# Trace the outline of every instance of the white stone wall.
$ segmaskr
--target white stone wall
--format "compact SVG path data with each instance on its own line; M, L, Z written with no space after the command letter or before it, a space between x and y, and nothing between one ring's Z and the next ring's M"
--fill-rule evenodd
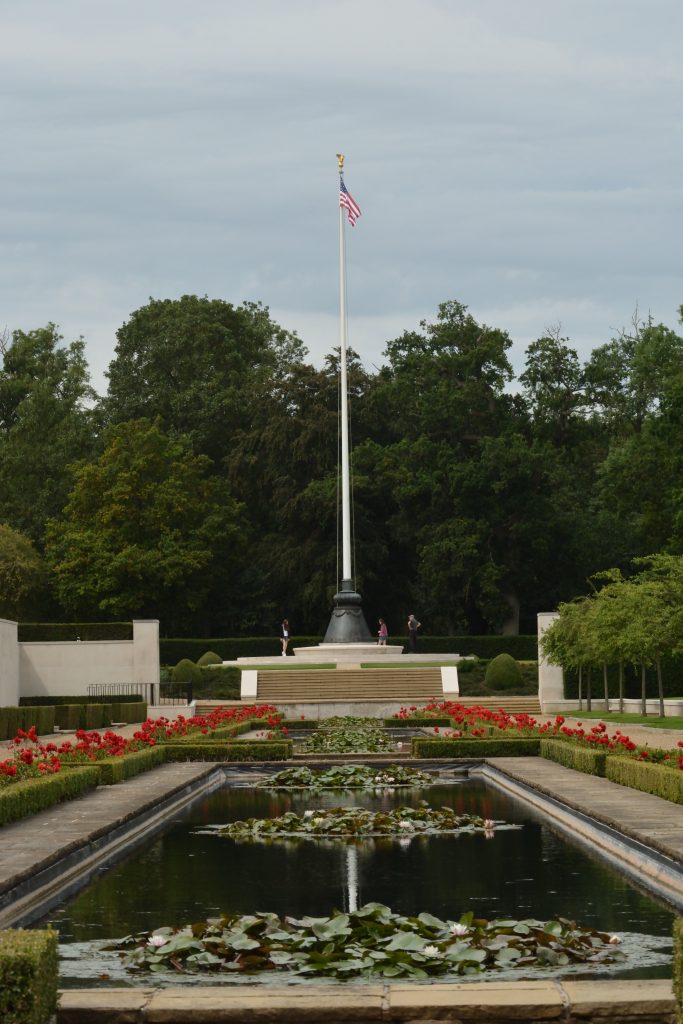
M564 680L562 668L546 660L541 651L540 639L545 631L558 617L558 612L539 613L537 617L539 645L539 699L542 711L549 711L556 710L556 703L564 701Z
M19 679L19 652L17 638L18 627L16 622L0 619L0 706L17 706L20 694Z
M159 683L159 625L157 620L134 620L133 625L133 641L87 641L27 642L17 644L19 696L48 696L87 695L88 685L95 684Z

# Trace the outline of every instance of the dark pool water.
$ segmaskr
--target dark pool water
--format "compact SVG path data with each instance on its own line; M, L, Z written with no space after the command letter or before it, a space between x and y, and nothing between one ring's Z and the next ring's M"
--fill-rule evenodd
M61 943L82 943L112 938L169 924L180 925L225 911L236 913L269 911L284 915L327 915L333 908L349 909L349 901L378 901L405 915L424 911L453 920L469 909L484 917L506 916L549 919L560 915L611 933L636 933L670 939L674 913L592 855L551 830L533 809L475 779L422 789L374 794L276 794L242 785L226 787L195 803L145 848L138 849L49 916L59 930ZM322 806L357 804L376 809L422 801L521 825L519 829L499 831L490 839L477 835L419 837L408 841L375 840L358 843L350 858L345 842L274 842L268 845L235 842L212 834L197 834L202 827L254 816L265 817ZM640 969L638 976L668 976L670 964Z

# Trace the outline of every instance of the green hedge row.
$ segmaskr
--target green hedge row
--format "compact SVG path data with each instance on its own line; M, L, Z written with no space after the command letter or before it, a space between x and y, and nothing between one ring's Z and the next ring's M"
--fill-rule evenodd
M98 773L98 785L113 785L124 781L129 778L162 764L166 762L165 748L161 746L156 746L120 756L102 759L86 766L77 765L71 766L64 764L62 770L70 773L76 771L96 769Z
M263 728L262 723L251 720L232 725L220 726L212 730L206 735L193 733L183 736L162 737L157 741L164 746L178 744L188 745L214 743L218 741L227 740L258 728Z
M59 802L77 797L98 785L100 776L97 768L87 766L78 771L65 771L57 774L10 784L0 788L0 826L41 811Z
M100 641L133 640L133 622L111 622L109 623L20 623L18 627L18 642L71 641Z
M55 696L37 696L20 698L19 704L23 707L55 706L75 704L112 704L144 702L143 696L136 694L98 696L81 694L79 695Z
M10 706L8 707L0 707L0 740L13 739L19 729L28 730L34 725L39 735L49 735L53 733L56 720L54 707L29 708Z
M160 639L160 658L163 665L176 665L183 657L195 662L207 651L213 651L224 660L234 660L239 657L255 657L276 655L280 653L280 642L278 637L251 637L195 639ZM418 639L420 653L475 655L480 658L490 659L501 653L508 653L518 660L534 660L538 657L536 636L464 636L442 637L424 635ZM321 636L293 636L290 642L290 648L315 646L321 642ZM391 637L391 643L407 645L407 637Z
M167 761L173 762L184 761L211 761L215 762L238 761L285 761L292 757L292 742L287 740L279 741L267 741L242 741L231 743L168 744L164 746Z
M407 719L385 718L383 724L385 728L408 728L443 727L452 727L452 720L448 717L440 718L419 718Z
M566 740L541 738L540 755L564 766L584 773L604 777L607 753L603 750L584 747Z
M632 758L610 755L606 759L605 772L606 778L621 785L640 790L679 804L683 804L683 771L661 765L639 761Z
M0 932L0 1021L4 1024L47 1024L52 1019L57 1007L58 961L58 932L51 930L35 930L9 929Z
M413 737L411 745L412 755L419 758L480 758L522 756L537 756L539 752L540 738L472 739L437 739Z
M674 939L673 956L673 990L676 1001L678 1011L677 1016L677 1021L683 1021L683 918L677 916L674 920L673 939Z
M309 719L299 720L296 719L292 720L285 719L281 721L280 725L290 730L314 730L318 728L321 723L317 720Z

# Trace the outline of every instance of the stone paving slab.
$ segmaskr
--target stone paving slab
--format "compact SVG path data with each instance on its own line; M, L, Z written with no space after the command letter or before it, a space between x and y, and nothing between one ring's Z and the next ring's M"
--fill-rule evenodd
M160 805L193 784L202 782L216 772L217 766L212 763L183 762L163 765L114 786L102 786L79 798L61 803L25 819L6 825L0 829L0 897L24 885L39 872L45 872L70 856L86 855L100 848L105 849L111 833L159 809Z
M606 779L578 772L542 758L535 757L487 758L487 763L511 778L523 783L615 829L672 859L678 864L683 864L683 805L676 804L656 796L625 787Z
M617 1021L621 1024L675 1024L675 1007L670 980L633 981L487 981L422 984L403 982L346 986L333 983L316 986L201 986L190 989L177 987L158 991L147 989L72 990L61 993L56 1024L216 1024L248 1021L252 1024L279 1022L328 1022L387 1021L498 1024L532 1024L545 1021L590 1024Z

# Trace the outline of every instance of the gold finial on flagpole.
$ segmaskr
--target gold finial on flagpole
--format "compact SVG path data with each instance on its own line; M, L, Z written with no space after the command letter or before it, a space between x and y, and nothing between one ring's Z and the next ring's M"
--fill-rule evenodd
M344 165L344 155L340 153L336 154L338 161L338 166L340 175L343 173Z

